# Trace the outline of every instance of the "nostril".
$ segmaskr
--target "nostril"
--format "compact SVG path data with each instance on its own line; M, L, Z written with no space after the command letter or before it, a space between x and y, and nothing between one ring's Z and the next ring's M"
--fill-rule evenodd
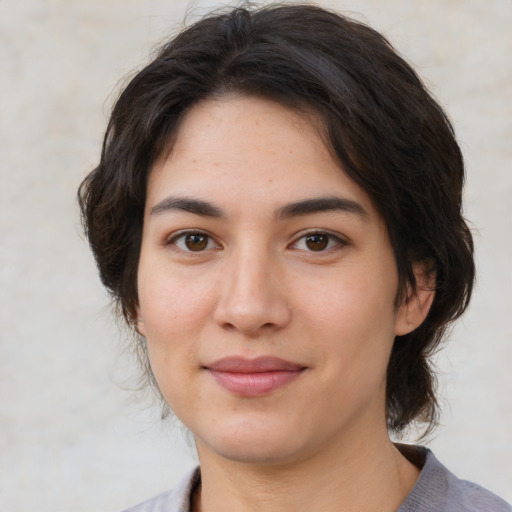
M236 326L231 323L227 322L222 324L222 328L228 331L232 331L237 330Z

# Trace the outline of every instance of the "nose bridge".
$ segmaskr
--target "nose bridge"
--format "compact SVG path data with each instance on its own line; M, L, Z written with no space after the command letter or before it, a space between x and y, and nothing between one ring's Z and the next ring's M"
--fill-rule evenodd
M284 326L289 318L289 311L285 296L278 285L280 278L279 264L276 257L268 249L265 244L248 241L234 250L226 262L221 279L220 295L215 314L216 320L221 326L232 328L247 334L254 334L263 329L267 330L271 328L275 329Z

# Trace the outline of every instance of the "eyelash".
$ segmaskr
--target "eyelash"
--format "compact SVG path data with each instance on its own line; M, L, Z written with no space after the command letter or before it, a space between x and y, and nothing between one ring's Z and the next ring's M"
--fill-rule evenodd
M328 231L318 230L314 230L302 234L291 243L289 247L299 250L303 250L306 252L314 253L316 252L321 253L325 253L330 251L330 250L348 245L348 242L339 236L332 233ZM314 237L316 236L323 237L327 237L327 246L320 249L321 250L316 251L310 248L298 249L297 246L301 240L302 242L303 240L306 245L308 237Z
M203 251L211 249L214 247L208 247L212 244L215 244L216 248L221 247L215 241L213 237L206 232L198 230L186 230L173 234L173 236L166 241L165 244L167 246L173 247L174 250L178 250L182 252L191 254L205 252ZM206 246L200 250L195 251L189 248L185 247L180 247L177 242L183 241L183 243L186 243L186 237L191 236L206 237Z
M221 248L211 235L206 232L198 230L186 230L175 234L165 242L165 245L173 248L174 250L191 255L199 254L208 250ZM288 247L295 250L300 250L311 253L325 253L329 252L333 249L347 246L348 242L339 236L327 231L318 230L314 230L302 234L293 241ZM327 237L327 242L326 246L322 247L322 241L319 240L320 244L319 250L315 250L310 247L298 248L300 242L307 244L309 238L316 237ZM190 236L205 237L205 240L198 240L197 243L206 242L204 246L199 245L198 250L195 251L186 246L180 247L179 243L187 244L186 239Z

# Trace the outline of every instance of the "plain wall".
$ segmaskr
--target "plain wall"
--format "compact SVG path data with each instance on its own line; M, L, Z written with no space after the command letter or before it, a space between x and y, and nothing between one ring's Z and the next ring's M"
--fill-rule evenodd
M124 348L129 343L110 317L108 298L100 285L92 257L81 236L75 195L78 184L97 161L108 112L123 77L146 62L152 48L180 23L189 3L166 0L2 0L0 4L0 510L8 512L117 511L171 487L195 460L180 431L160 424L159 409L122 388L134 386L137 366ZM381 30L415 67L452 117L467 162L466 216L474 226L479 278L471 308L454 331L446 350L439 355L440 389L446 400L441 426L429 444L444 463L459 476L474 480L512 501L512 235L512 2L508 0L338 0L322 3L351 14ZM198 1L193 12L202 12L219 3Z

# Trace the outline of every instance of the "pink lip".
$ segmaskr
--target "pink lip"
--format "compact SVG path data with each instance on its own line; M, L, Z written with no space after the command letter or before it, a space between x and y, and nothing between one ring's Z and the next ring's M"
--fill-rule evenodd
M227 390L240 396L251 397L266 395L296 379L306 367L274 357L267 356L254 359L248 359L240 357L227 357L210 364L205 367L221 386Z

